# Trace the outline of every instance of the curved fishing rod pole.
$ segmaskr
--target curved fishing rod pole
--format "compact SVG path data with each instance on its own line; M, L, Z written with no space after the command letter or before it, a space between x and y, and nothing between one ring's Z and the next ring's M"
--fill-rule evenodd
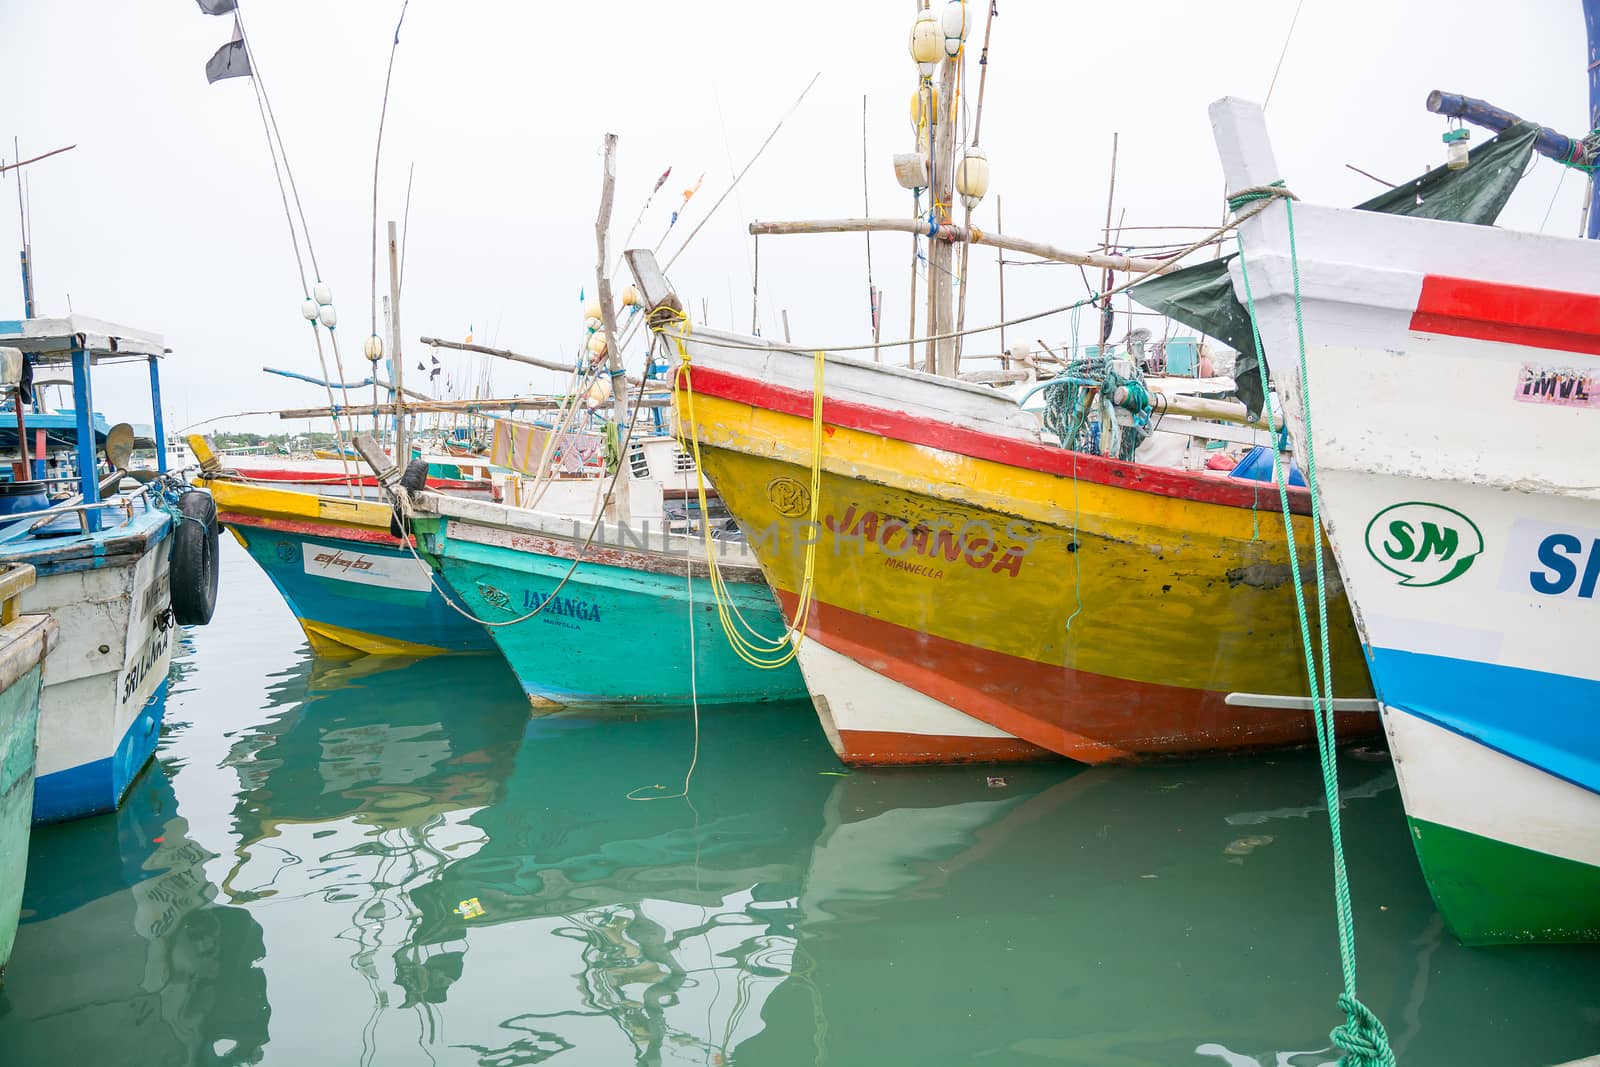
M821 75L819 70L813 77L730 185L708 211L702 219L663 266L663 271L668 270L698 233L737 187L774 139L785 123L798 108Z

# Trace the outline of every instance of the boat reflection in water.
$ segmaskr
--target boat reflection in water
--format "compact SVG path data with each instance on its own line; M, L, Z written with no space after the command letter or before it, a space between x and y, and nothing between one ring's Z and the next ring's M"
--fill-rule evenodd
M283 946L272 958L275 1009L294 1020L274 1032L273 1051L317 1062L390 1062L396 1047L437 1044L439 1019L433 1009L461 972L462 946L422 946L414 938L420 916L409 895L438 876L447 863L482 846L483 834L469 818L502 797L526 718L526 703L514 679L495 660L474 671L446 659L368 658L349 661L315 660L303 688L281 686L271 700L282 708L235 740L227 760L240 782L231 824L239 844L222 886L233 900L248 903L269 927L269 945ZM329 1002L367 1005L363 1013L330 1027L325 1021ZM365 996L352 993L343 969L328 964L340 956L365 987Z
M262 930L248 910L220 902L206 865L217 857L190 838L189 823L178 811L167 766L157 766L137 780L116 814L35 830L30 847L30 870L16 952L0 995L0 1059L7 1063L258 1064L268 1040L269 1011Z
M41 833L17 955L0 994L0 1059L9 1067L62 1062L468 1065L499 1067L538 1064L846 1065L978 1063L1325 1065L1339 982L1325 814L1315 752L1130 768L1050 764L843 771L804 704L719 710L572 712L530 718L520 684L498 664L434 658L398 667L391 661L303 664L269 683L265 712L249 709L225 749L200 755L217 735L177 726L162 766L118 814ZM1344 753L1345 835L1361 935L1362 997L1384 1020L1403 1063L1558 1062L1579 1056L1592 1025L1592 961L1580 955L1470 953L1446 935L1412 863L1392 767L1384 752ZM1512 995L1524 1027L1463 1027ZM192 828L173 812L171 778ZM184 685L207 689L204 665Z

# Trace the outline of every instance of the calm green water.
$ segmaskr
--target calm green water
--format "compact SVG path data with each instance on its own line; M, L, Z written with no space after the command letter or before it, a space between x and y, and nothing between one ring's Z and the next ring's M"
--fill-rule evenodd
M1323 1065L1339 987L1326 834L1315 761L1304 754L1141 769L983 768L843 774L807 708L704 714L690 799L632 800L677 790L693 749L689 715L531 718L513 678L492 659L346 664L313 661L281 601L229 541L219 622L185 643L158 763L137 784L120 814L35 833L22 931L0 995L0 1064L482 1064L1107 1064ZM1386 1022L1403 1064L1549 1064L1600 1052L1600 949L1461 949L1440 927L1415 868L1392 772L1382 752L1354 750L1343 758L1348 842L1360 924L1361 994Z

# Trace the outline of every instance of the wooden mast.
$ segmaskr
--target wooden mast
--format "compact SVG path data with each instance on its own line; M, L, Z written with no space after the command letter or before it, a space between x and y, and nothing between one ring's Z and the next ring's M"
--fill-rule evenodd
M387 226L390 284L390 322L391 332L390 345L393 387L393 400L395 461L403 470L410 458L409 437L404 408L404 360L401 343L399 262L396 223L389 219Z
M613 413L618 445L617 463L621 466L627 464L627 457L621 453L628 430L627 382L623 372L608 274L608 231L614 196L617 134L607 133L604 140L604 162L602 196L596 224L596 235L598 250L596 281L612 383ZM624 484L623 491L612 495L616 521L625 524L629 522L629 494Z
M953 199L953 161L958 103L955 99L955 84L960 61L954 57L946 57L940 65L939 87L934 119L932 172L930 177L933 212L940 222L950 222ZM929 250L929 283L931 292L929 336L942 338L930 342L932 358L928 371L953 378L956 374L955 337L941 337L954 332L954 246L951 242L933 241Z

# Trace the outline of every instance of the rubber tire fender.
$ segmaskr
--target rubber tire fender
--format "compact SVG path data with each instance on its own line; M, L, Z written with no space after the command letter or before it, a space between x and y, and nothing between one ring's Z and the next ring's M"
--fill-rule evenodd
M399 486L412 493L425 489L429 468L428 460L419 457L408 464L399 481ZM404 539L409 532L409 524L404 523L398 508L391 511L390 534L398 539Z
M180 496L176 505L178 516L173 533L169 561L169 575L172 611L177 623L187 626L205 625L212 619L217 599L219 574L219 526L216 507L210 493L190 488Z

